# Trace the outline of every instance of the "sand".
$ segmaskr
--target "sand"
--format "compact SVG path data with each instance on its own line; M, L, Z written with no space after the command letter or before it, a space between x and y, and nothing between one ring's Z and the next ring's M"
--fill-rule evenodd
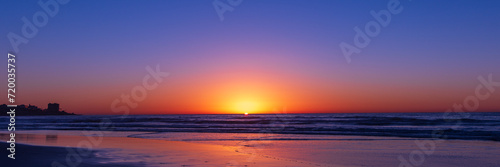
M51 161L56 161L66 166L73 163L82 166L92 166L92 164L106 165L113 166L126 164L132 166L316 166L316 164L301 161L276 158L238 152L236 147L175 141L167 141L147 139L120 137L79 136L73 135L59 135L56 130L48 134L16 133L16 141L19 143L30 144L28 145L18 145L23 149L15 153L20 156L16 160L2 159L15 166L29 164L28 166L44 166ZM67 147L71 148L86 162L79 164L73 159L68 160L72 163L66 163L66 158L70 152L60 147ZM45 155L40 157L35 155L40 155L39 147L44 149ZM7 135L2 135L1 140L7 140ZM43 164L36 163L40 160L48 162ZM91 153L85 154L78 154L80 152L89 152L89 149ZM41 147L38 145L53 146L58 147Z
M8 163L12 166L46 166L56 161L64 166L68 166L72 163L81 166L500 166L500 142L453 140L437 141L426 139L418 139L387 137L339 136L328 136L324 139L310 140L235 140L222 141L218 140L177 141L136 138L126 136L136 136L145 132L93 132L84 134L78 131L27 131L16 133L17 147L16 160L4 159L8 156L6 151L1 161ZM187 135L192 136L229 135L231 134L187 133L172 133L173 136ZM6 141L8 136L0 135L1 141ZM76 161L75 154L80 157L82 161ZM429 143L435 143L434 147L430 147ZM427 143L420 147L418 143ZM74 155L68 160L68 155ZM7 148L6 144L0 146ZM235 134L243 136L246 134ZM428 152L432 149L432 153Z

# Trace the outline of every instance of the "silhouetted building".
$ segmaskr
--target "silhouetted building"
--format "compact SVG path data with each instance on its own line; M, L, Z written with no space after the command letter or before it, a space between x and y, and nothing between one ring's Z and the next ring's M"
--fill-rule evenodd
M49 103L48 106L47 111L52 112L58 112L59 110L59 104L57 103Z
M29 104L29 106L27 108L28 111L38 111L42 109L40 109L36 106Z
M32 105L27 106L23 104L15 106L15 112L16 116L25 116L46 115L77 115L73 113L68 113L64 111L60 111L59 112L60 108L58 103L49 103L47 109L41 109L36 106ZM9 107L5 104L1 104L0 107L0 116L10 116L5 111L9 111L14 108L10 107Z

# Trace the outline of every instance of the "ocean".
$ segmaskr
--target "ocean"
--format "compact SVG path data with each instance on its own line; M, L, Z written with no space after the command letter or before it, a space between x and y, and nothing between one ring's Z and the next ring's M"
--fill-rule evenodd
M104 115L52 116L16 116L16 130L91 130L124 131L153 132L160 134L166 134L173 132L233 133L256 133L279 134L292 134L312 136L350 135L357 136L380 136L422 138L432 138L434 133L440 133L446 139L500 141L500 113L494 112L487 113L464 113L464 115L439 113L363 113L335 114L253 114L248 116L231 114L223 115L130 115L126 116ZM7 125L10 117L1 116L0 121Z

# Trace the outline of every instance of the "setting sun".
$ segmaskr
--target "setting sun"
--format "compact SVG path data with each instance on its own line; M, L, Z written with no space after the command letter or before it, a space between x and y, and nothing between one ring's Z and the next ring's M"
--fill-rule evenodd
M248 115L249 112L254 112L259 109L259 105L258 104L254 102L244 101L245 102L240 102L236 104L236 111L241 112L242 112L246 115Z

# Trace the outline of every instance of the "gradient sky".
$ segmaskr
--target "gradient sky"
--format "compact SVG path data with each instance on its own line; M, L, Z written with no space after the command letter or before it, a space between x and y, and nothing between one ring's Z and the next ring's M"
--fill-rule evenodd
M361 53L352 56L352 62L348 64L339 47L340 42L353 43L355 26L363 27L368 22L374 20L369 11L385 10L389 1L277 0L245 0L231 12L224 13L224 22L220 20L210 0L166 0L162 1L116 0L74 0L61 6L59 12L26 44L21 44L17 56L17 104L33 104L45 108L48 102L58 102L65 111L83 114L114 114L110 108L112 102L123 94L130 94L131 89L142 84L143 77L147 75L146 66L154 67L159 64L161 70L171 73L156 89L147 92L146 100L137 103L139 107L131 108L131 114L148 114L239 113L243 112L260 113L286 109L286 113L303 112L397 112L444 111L456 103L462 103L466 96L473 95L478 82L477 77L493 74L493 80L500 81L499 51L500 29L500 1L439 1L425 0L411 1L401 0L402 12L393 16L390 24L381 31ZM10 1L1 1L0 10L0 52L5 55L13 50L6 36L10 32L21 34L22 17L32 18L34 13L41 10L36 1ZM500 87L490 98L480 102L479 111L500 111ZM6 69L6 58L2 58L2 69ZM7 102L7 97L2 95L0 99L2 104ZM1 84L7 85L6 79L2 79ZM2 70L1 75L6 76L6 70Z

